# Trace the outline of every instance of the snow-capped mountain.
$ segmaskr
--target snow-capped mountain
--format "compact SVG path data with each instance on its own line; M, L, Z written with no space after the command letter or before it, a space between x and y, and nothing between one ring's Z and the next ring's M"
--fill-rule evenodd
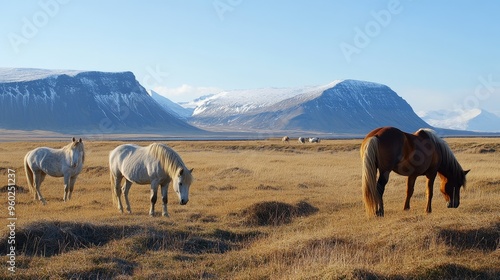
M431 127L427 123L418 117L407 102L400 97L387 86L375 83L353 80L338 80L324 86L291 88L271 88L252 90L227 91L216 94L206 99L195 109L190 121L193 125L216 130L275 130L312 131L324 133L366 133L377 127L384 126L395 126L407 131L413 131L423 127Z
M193 117L222 116L221 113L224 115L236 115L253 114L266 111L278 109L276 105L285 100L289 100L299 96L304 101L320 94L328 88L335 85L340 81L336 81L325 86L313 87L287 88L269 88L249 90L224 91L220 93L213 95L199 103L193 113ZM295 100L300 103L302 100Z
M20 82L24 82L43 79L56 76L65 74L72 77L82 72L77 70L51 70L47 69L25 68L0 68L0 83Z
M475 108L474 109L464 110L446 110L423 112L418 113L420 117L430 124L436 127L449 129L466 130L480 132L500 132L500 117L483 109Z
M199 130L167 112L147 94L146 90L142 87L131 72L114 73L59 70L0 68L0 128L23 130L47 130L67 132L90 133L138 132L149 131L160 133L191 132Z
M149 90L148 92L152 98L168 112L180 118L185 120L191 116L193 111L193 109L185 108L178 104L163 96L159 94L153 90Z
M179 102L178 104L187 109L191 109L191 115L193 112L195 108L196 110L196 108L204 103L204 101L210 98L216 94L208 94L199 97L191 101L185 102Z

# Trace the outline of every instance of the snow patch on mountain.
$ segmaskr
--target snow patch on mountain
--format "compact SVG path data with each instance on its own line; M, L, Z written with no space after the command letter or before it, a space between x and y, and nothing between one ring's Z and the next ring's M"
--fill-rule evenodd
M306 131L313 131L325 133L366 133L377 127L384 126L395 126L408 131L413 131L429 125L419 118L408 103L387 86L371 82L352 80L338 80L323 86L288 88L270 88L247 90L224 91L207 98L197 107L189 120L191 124L208 129L219 130L237 130L254 131L258 130L275 131L279 130Z
M0 68L0 83L18 82L29 81L44 79L51 77L56 77L60 75L67 75L72 77L84 71L72 70L51 70L47 69L25 68Z
M240 90L224 91L206 98L197 106L193 113L193 116L201 115L203 113L204 116L214 116L222 114L227 115L237 114L256 113L260 111L264 111L273 106L288 99L296 98L295 102L303 102L317 97L327 89L332 87L342 81L338 80L326 85L320 86L310 86L294 88L268 88L245 90Z
M149 90L148 93L160 106L168 112L184 120L188 118L192 115L193 109L190 109L182 107L182 106L159 94L153 90Z
M465 130L481 132L500 132L500 116L498 116L485 110L477 108L466 110L442 110L422 112L418 112L418 115L428 123L436 127L450 129Z
M147 93L137 80L132 72L121 72L117 73L90 71L86 72L67 70L22 69L2 68L0 74L0 97L0 128L10 129L31 130L71 131L95 133L138 132L149 131L174 133L181 132L200 132L193 127L173 114L166 111L153 99Z

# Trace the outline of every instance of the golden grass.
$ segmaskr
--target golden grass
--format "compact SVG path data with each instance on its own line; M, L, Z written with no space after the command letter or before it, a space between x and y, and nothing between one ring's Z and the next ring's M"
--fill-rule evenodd
M18 192L16 199L16 239L17 243L16 276L20 278L83 278L254 279L429 279L433 278L490 279L500 278L500 183L499 168L500 139L491 138L446 139L465 170L471 168L459 209L447 209L436 182L432 214L425 214L425 178L418 179L410 211L402 211L405 194L405 178L392 173L384 195L386 216L382 218L366 218L361 198L359 147L361 140L331 140L316 144L284 144L276 139L265 141L182 141L168 142L182 157L187 166L194 169L195 181L191 188L190 203L181 207L174 192L169 188L169 218L148 216L149 204L149 186L133 185L130 193L132 214L120 214L112 203L107 164L108 152L123 142L85 142L87 157L83 171L77 181L71 202L62 202L63 193L62 178L47 177L41 189L48 203L45 207L28 192ZM18 185L27 190L22 160L26 152L38 146L62 147L66 142L0 142L0 178L7 184L7 168L15 169ZM1 248L6 249L7 228L3 226L0 233ZM0 210L0 219L7 223L7 209ZM0 272L0 278L12 276L5 267ZM2 205L6 205L6 194L2 192ZM6 264L7 258L4 253L0 259Z

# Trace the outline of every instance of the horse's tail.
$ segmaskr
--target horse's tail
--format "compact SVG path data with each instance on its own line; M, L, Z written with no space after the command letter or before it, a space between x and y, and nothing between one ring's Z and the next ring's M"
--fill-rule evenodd
M377 189L377 183L376 179L377 171L378 149L378 137L372 137L365 141L362 146L360 151L361 155L362 163L362 189L363 199L365 204L366 212L368 216L372 216L376 215L377 207L381 202L381 197Z
M35 184L34 186L33 172L28 163L28 158L29 152L24 158L24 164L25 172L29 189L31 193L36 193Z

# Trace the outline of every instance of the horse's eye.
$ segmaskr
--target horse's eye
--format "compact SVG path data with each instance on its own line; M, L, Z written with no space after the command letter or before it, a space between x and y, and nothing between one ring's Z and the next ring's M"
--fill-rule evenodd
M182 186L182 182L181 183L180 181L179 186Z

